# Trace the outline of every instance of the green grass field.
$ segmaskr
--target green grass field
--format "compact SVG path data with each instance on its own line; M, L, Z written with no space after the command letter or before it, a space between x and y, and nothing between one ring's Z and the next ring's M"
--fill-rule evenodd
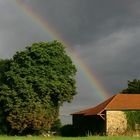
M117 137L114 136L114 137L105 136L101 137L103 136L98 136L84 137L77 137L73 138L71 137L67 138L63 137L48 137L50 138L44 137L28 137L30 136L25 137L13 136L14 137L10 136L0 136L0 140L140 140L140 137L127 137L123 136Z

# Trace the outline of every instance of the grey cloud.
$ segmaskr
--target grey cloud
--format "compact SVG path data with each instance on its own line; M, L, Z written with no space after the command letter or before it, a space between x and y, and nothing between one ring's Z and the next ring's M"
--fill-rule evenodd
M0 57L3 58L12 57L15 52L25 48L25 46L29 45L33 42L41 41L46 40L50 40L51 38L50 36L45 33L47 32L36 23L29 18L20 8L16 6L16 4L8 2L8 0L3 1L1 0L0 2L0 6L1 4L5 7L1 8L0 9Z
M126 87L126 81L131 79L138 78L139 78L140 74L139 72L140 66L138 65L140 62L139 58L140 46L139 38L140 34L140 27L136 27L126 30L121 30L117 32L117 31L109 35L102 38L95 43L93 41L91 44L87 44L88 48L82 49L81 54L81 58L94 70L96 75L110 92L114 93L119 92L124 88ZM90 46L94 46L94 48L92 47L88 47ZM81 52L79 51L77 50L77 52Z
M140 24L139 15L135 13L137 12L138 13L139 6L137 5L139 4L138 0L134 0L133 2L130 0L104 0L106 1L100 0L70 0L72 1L66 0L58 0L56 1L52 0L44 1L46 0L39 1L35 0L35 1L31 0L29 3L33 8L33 9L41 14L45 19L49 21L58 32L62 35L65 40L69 41L72 45L75 44L85 44L90 42L94 40L95 41L102 36L107 35L114 31L115 30L122 28L127 28L131 26L135 26L135 24Z

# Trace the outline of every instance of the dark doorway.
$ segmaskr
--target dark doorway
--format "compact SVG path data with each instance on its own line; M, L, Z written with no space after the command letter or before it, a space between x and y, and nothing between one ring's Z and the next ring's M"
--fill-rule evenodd
M105 132L105 127L106 129L105 124L106 124L104 119L101 116L97 115L86 116L82 115L73 115L73 123L74 129L78 137L79 136L95 135L103 135Z

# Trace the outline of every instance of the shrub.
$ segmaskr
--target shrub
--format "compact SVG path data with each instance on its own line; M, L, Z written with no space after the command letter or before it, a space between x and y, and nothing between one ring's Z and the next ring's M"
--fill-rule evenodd
M68 137L72 137L76 136L73 126L74 125L68 124L63 126L62 126L60 130L62 136Z
M128 130L136 130L136 124L140 124L140 111L125 111L126 116L127 120Z
M60 135L61 123L60 119L56 119L58 120L54 121L53 125L52 123L51 132L55 135Z

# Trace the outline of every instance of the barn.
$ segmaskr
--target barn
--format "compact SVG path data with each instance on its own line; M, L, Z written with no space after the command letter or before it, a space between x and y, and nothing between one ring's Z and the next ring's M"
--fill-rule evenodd
M78 136L91 135L97 134L104 135L121 135L125 133L126 133L127 127L127 122L126 113L123 111L140 111L140 94L116 94L100 104L94 107L79 111L79 112L72 113L73 124L74 130Z

